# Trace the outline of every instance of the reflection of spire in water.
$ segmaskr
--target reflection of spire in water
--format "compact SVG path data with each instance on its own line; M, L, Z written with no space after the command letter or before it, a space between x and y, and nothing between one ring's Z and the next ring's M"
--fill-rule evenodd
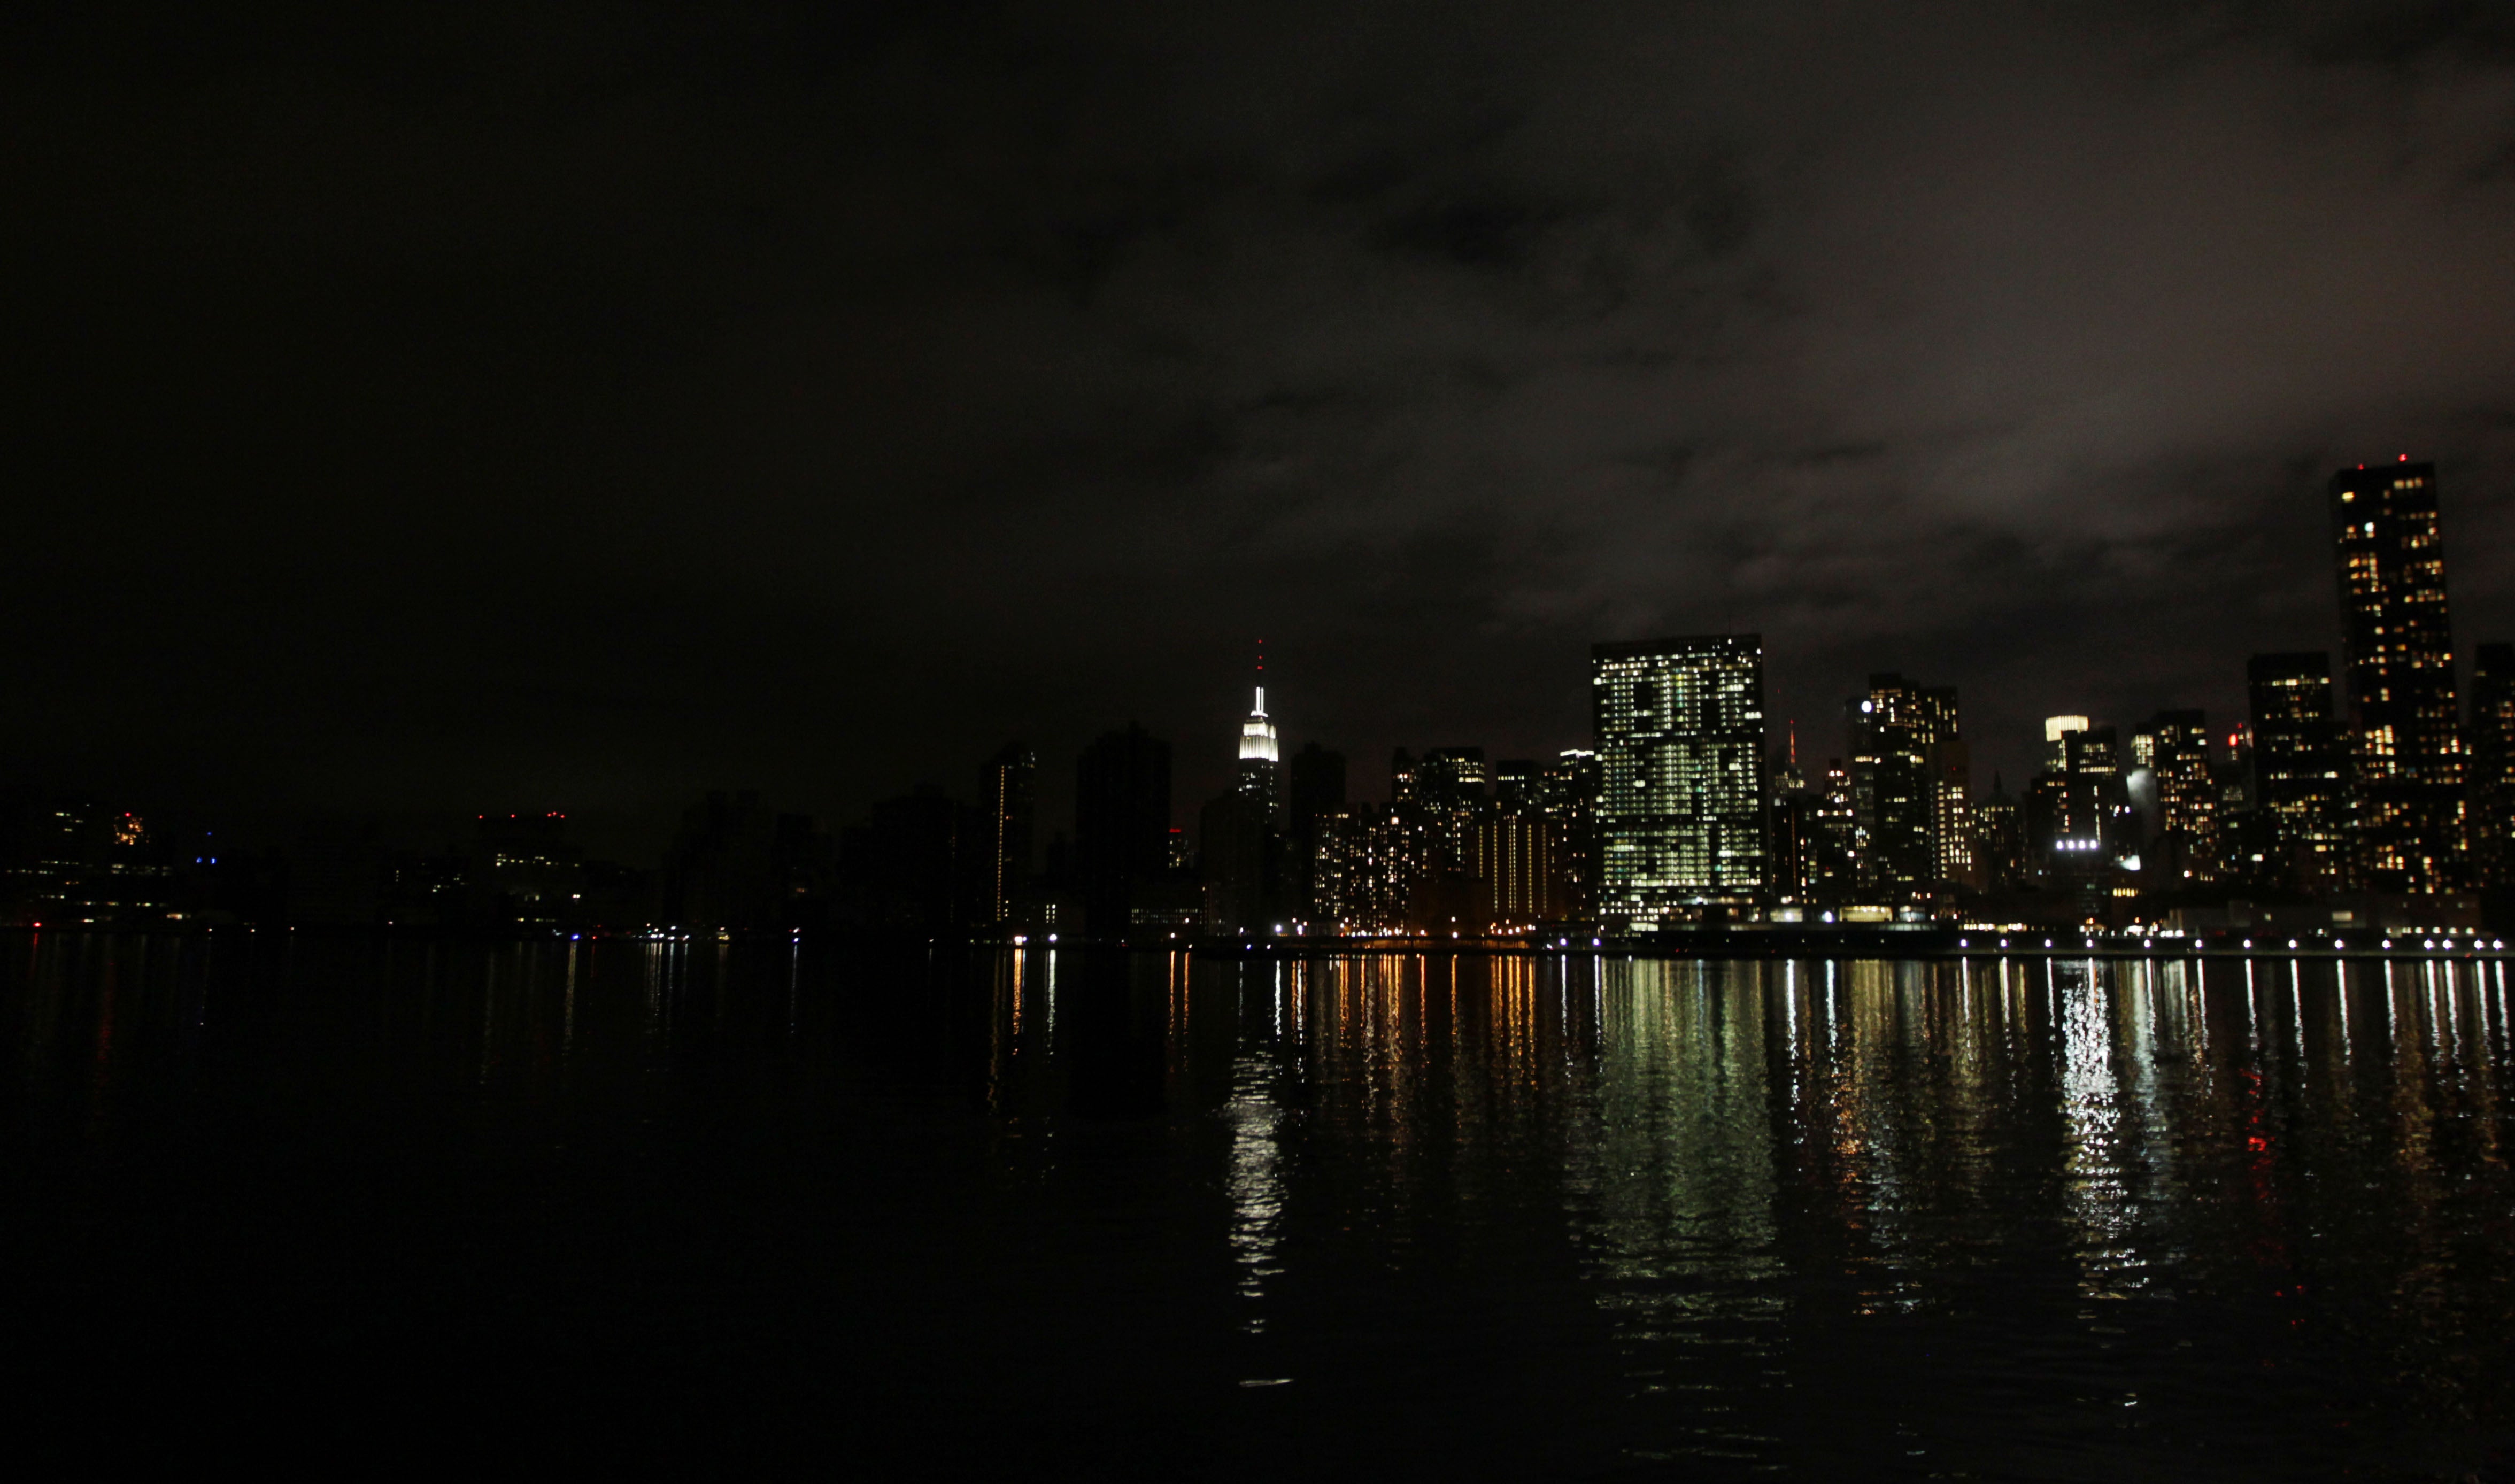
M1271 966L1267 987L1269 1033L1263 1045L1254 1043L1250 1034L1245 976L1242 980L1241 1048L1232 1072L1232 1092L1223 1114L1233 1130L1226 1191L1231 1210L1230 1249L1241 1271L1238 1292L1254 1303L1264 1298L1265 1281L1283 1272L1277 1261L1284 1203L1283 1157L1278 1134L1282 1115L1273 1075L1288 987L1286 967L1278 960ZM1264 1313L1253 1310L1243 1327L1253 1335L1264 1329ZM1245 974L1246 963L1234 966Z

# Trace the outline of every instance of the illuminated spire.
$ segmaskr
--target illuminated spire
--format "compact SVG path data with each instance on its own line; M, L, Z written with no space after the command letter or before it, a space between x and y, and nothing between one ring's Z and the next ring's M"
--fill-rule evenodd
M1255 759L1272 763L1278 761L1279 753L1276 730L1267 716L1265 701L1263 647L1262 638L1258 642L1258 679L1253 709L1242 729L1239 756L1243 762Z

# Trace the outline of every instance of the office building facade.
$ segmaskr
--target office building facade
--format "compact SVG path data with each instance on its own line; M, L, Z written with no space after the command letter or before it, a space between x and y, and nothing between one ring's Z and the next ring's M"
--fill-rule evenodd
M2249 790L2258 829L2253 848L2244 851L2247 875L2297 889L2321 890L2352 886L2348 843L2348 766L2329 654L2318 651L2253 655L2247 662Z
M1764 835L1762 658L1759 635L1714 635L1593 646L1593 723L1603 784L1598 813L1601 853L1599 916L1618 928L1632 930L1729 919L1747 913L1771 885Z

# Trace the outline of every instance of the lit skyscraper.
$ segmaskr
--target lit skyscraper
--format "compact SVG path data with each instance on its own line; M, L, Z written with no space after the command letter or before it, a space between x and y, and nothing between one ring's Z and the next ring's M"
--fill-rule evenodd
M1603 870L1597 911L1610 924L1635 929L1723 918L1751 905L1770 886L1763 827L1763 726L1760 636L1717 635L1593 645L1593 718L1603 787L1599 815Z
M2064 773L2069 770L2067 738L2074 733L2083 733L2092 728L2092 721L2087 716L2048 716L2044 721L2045 758L2045 772Z
M2268 823L2257 851L2271 859L2235 861L2246 874L2310 889L2346 884L2344 840L2346 783L2329 654L2317 651L2255 655L2247 664L2250 714L2250 792L2256 816Z
M2142 846L2144 868L2152 885L2214 881L2219 861L2216 784L2209 768L2208 738L2204 712L2196 710L2163 711L2131 736L2133 763L2146 777L2134 775L2135 795L2144 794L2152 814L2153 835Z
M1541 784L1541 804L1553 835L1554 865L1557 873L1554 906L1559 916L1584 919L1593 914L1598 883L1597 804L1603 782L1597 756L1589 750L1564 750L1546 769Z
M1923 892L1942 881L1971 882L1973 857L1968 801L1969 781L1954 688L1915 686L1894 673L1871 676L1869 694L1846 704L1854 799L1863 845L1859 872L1862 887L1898 899Z
M2395 465L2340 471L2330 481L2330 506L2339 580L2349 712L2349 769L2353 788L2352 852L2360 885L2381 889L2424 892L2454 887L2467 877L2463 752L2461 747L2434 467L2405 459Z

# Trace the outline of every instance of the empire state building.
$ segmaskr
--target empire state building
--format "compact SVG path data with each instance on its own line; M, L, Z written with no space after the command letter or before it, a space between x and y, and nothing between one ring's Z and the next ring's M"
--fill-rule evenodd
M1256 687L1255 704L1242 727L1239 749L1239 792L1257 804L1264 818L1271 821L1277 815L1281 794L1278 736L1266 711L1265 688L1261 682Z

